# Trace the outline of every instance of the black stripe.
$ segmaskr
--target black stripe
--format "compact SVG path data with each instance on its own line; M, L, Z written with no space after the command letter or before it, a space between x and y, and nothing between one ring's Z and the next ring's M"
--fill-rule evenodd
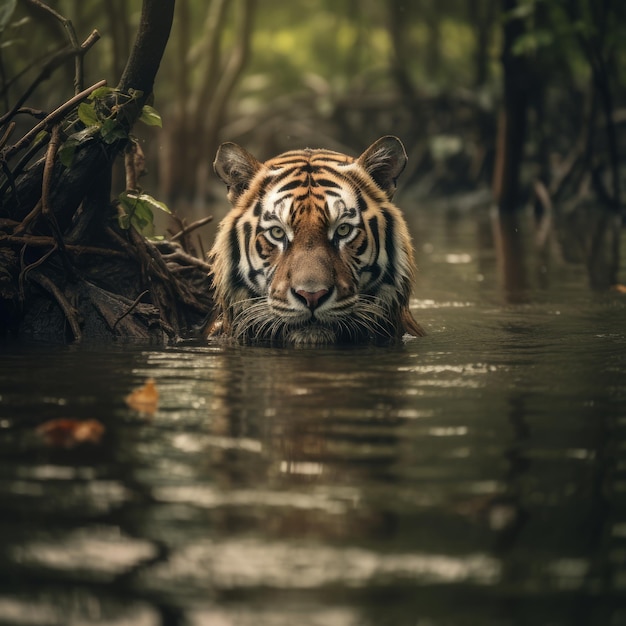
M361 213L361 214L365 213L368 209L368 205L360 191L357 190L356 194L357 198L357 207Z
M388 262L385 273L384 282L388 284L395 284L393 273L396 267L396 253L394 241L395 222L393 217L389 212L384 209L381 209L382 214L385 218L386 222L385 229L385 238L386 236L385 246Z
M300 179L296 179L286 184L279 189L278 189L277 193L280 193L292 190L303 184L303 181L299 180Z
M316 178L315 180L318 185L331 188L341 188L341 185L329 179L325 178Z
M385 247L387 254L389 269L393 270L396 265L396 254L394 242L394 238L395 224L393 216L385 209L380 209L386 221L385 230L385 235L386 239L385 243Z
M373 216L368 222L373 239L373 244L375 247L375 256L371 265L363 269L362 271L366 271L372 273L372 281L376 281L380 277L381 269L378 262L380 251L380 236L378 226L377 217Z
M249 251L250 242L252 235L252 227L250 223L246 222L243 227L244 233L244 249L248 266L248 271L247 276L249 281L253 283L256 276L261 273L261 270L254 270L251 257Z
M240 253L238 241L237 224L234 224L229 236L230 257L231 269L231 284L236 285L241 284L239 277L239 269Z
M289 168L284 170L279 174L271 178L268 182L276 184L297 173L299 169L295 168Z
M359 247L356 251L356 255L359 256L363 255L369 245L368 237L364 237L364 238Z

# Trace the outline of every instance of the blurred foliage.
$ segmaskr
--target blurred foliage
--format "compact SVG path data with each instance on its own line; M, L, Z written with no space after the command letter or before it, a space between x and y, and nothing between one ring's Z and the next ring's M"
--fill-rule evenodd
M147 152L149 162L156 162L164 196L206 197L211 162L217 146L223 140L241 141L264 158L277 151L307 144L357 152L382 133L399 134L415 156L413 176L437 167L440 160L458 156L454 166L469 186L490 181L490 155L495 137L494 113L501 94L500 52L503 20L522 20L525 29L514 45L514 53L528 58L532 67L532 93L541 93L543 115L555 129L553 148L566 153L581 123L594 55L602 55L606 61L616 107L624 105L626 77L626 6L622 0L519 0L515 10L504 15L498 0L297 0L287 2L280 0L177 0L174 27L156 84L155 99L164 126ZM96 27L103 37L86 57L85 84L106 78L110 86L117 84L132 45L141 9L141 0L50 0L50 6L72 21L81 41ZM2 34L2 99L5 108L27 89L40 63L66 45L64 29L23 0L16 5L6 0L0 6L0 23L7 23ZM72 94L72 60L36 89L27 105L48 110ZM232 69L229 80L224 79L240 54L241 67ZM247 31L242 12L250 12Z

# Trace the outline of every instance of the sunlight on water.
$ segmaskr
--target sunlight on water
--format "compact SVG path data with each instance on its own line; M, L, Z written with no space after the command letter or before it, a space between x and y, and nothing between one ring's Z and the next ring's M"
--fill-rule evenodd
M197 542L181 551L168 565L155 571L157 583L170 578L190 584L200 584L205 580L212 580L222 588L269 587L288 589L308 589L333 585L360 587L390 579L406 579L428 584L447 584L471 581L478 584L493 584L500 576L500 566L496 560L479 555L469 555L463 558L435 555L406 553L381 555L367 550L350 548L331 548L245 540L246 541Z
M90 532L80 531L60 537L54 543L34 542L14 549L13 554L16 561L21 564L82 573L97 577L108 576L123 572L140 562L154 556L155 548L150 542L141 540L132 540L128 537L124 537L114 528L100 528Z

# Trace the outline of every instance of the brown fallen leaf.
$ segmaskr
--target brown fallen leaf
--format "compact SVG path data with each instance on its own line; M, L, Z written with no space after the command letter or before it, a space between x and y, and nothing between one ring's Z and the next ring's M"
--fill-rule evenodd
M626 285L619 284L616 284L612 285L611 289L618 292L619 293L626 294Z
M91 443L95 444L99 443L105 431L103 424L96 419L80 420L65 418L58 418L46 422L38 426L36 430L37 434L43 437L45 443L50 446L59 447L70 448L83 443Z
M156 412L158 405L159 393L154 379L151 378L146 381L145 385L134 390L126 398L126 403L133 409L139 412L152 415Z

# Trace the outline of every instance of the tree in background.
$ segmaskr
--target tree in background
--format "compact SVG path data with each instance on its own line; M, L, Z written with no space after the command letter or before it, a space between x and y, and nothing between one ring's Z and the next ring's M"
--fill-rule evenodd
M374 0L299 0L292 2L241 0L177 0L172 42L164 57L155 99L166 125L157 138L150 130L138 133L145 142L153 182L162 197L183 205L192 199L202 206L210 196L211 166L216 146L225 139L244 143L263 156L306 144L357 152L379 135L392 132L404 138L411 156L407 178L422 195L448 194L492 187L500 205L511 209L527 201L535 181L541 182L554 202L577 195L593 172L592 187L600 201L621 206L619 183L620 135L624 127L617 109L624 103L625 5L617 0L430 0L378 2ZM139 0L58 0L82 37L96 23L102 35L98 55L90 55L84 71L88 82L100 77L115 80L127 55L140 10ZM45 41L46 56L60 53L64 36L57 24L35 12L27 2L20 2L4 34L5 98L24 91L30 40ZM63 98L63 80L47 82L47 93L36 91L33 106L43 109ZM569 138L579 136L581 127L590 131L574 145ZM59 71L72 73L72 65L64 63Z
M503 0L503 36L502 51L503 93L494 177L494 195L501 210L514 210L521 200L518 185L528 139L534 137L534 159L537 166L537 179L549 196L558 201L567 193L579 193L589 187L589 179L599 202L619 213L622 209L619 168L620 152L615 116L615 100L621 84L617 60L624 55L624 48L619 46L626 33L626 12L623 4L612 0L559 0L549 3L544 0ZM550 153L556 154L560 150L566 151L557 167L549 168ZM530 110L535 124L527 130L527 117ZM563 127L564 116L570 116L570 130ZM572 136L576 138L572 146L567 139ZM586 98L586 114L581 104ZM585 94L585 80L589 81Z

